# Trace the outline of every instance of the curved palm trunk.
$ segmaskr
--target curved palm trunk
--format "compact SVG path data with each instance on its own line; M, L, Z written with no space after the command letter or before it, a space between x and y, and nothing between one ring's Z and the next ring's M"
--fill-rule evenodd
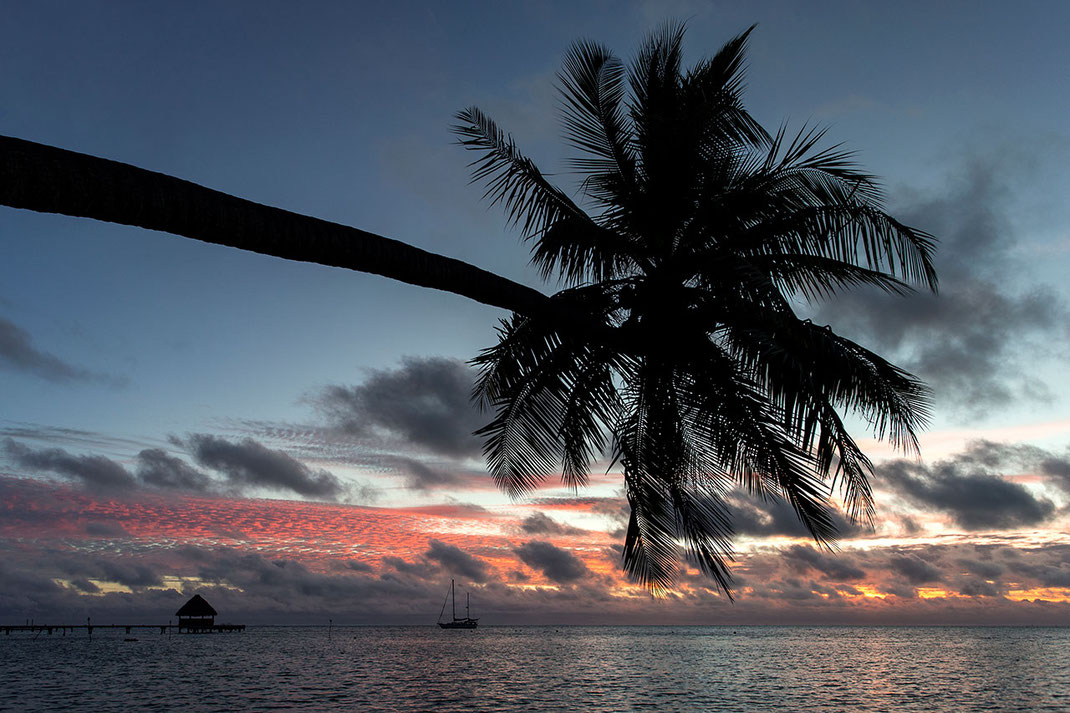
M455 259L432 253L380 235L249 201L166 175L125 164L15 138L0 136L0 204L12 207L88 218L151 229L291 260L310 262L380 275L407 283L447 291L487 304L528 315L549 314L572 322L577 315L565 315L544 293Z

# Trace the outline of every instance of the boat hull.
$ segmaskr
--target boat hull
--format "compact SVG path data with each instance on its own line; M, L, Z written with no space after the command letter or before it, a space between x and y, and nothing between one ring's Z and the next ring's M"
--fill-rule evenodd
M451 622L438 622L439 626L444 629L476 629L478 624L478 619L459 619Z

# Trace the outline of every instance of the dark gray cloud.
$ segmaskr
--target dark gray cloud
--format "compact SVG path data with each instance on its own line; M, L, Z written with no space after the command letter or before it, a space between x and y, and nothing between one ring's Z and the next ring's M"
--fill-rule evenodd
M955 562L969 573L987 579L994 579L999 577L1004 573L1005 569L1001 564L991 561L962 558Z
M519 530L528 535L560 535L567 536L585 534L584 530L563 524L551 518L542 512L533 512L520 523Z
M462 479L460 475L456 470L436 467L415 459L403 456L385 456L379 459L404 473L407 477L407 483L409 487L418 490L427 490L458 484Z
M547 579L560 584L568 584L589 575L589 571L585 564L569 551L559 548L548 542L533 540L514 548L514 552L522 562L533 569L540 571Z
M125 466L105 456L93 455L74 455L60 448L32 449L9 438L4 440L4 452L19 466L28 470L49 472L79 483L91 490L98 491L130 490L144 487L195 492L208 492L214 489L215 482L204 474L197 471L180 459L171 456L161 449L144 449L138 454L136 475L131 473Z
M957 592L965 596L984 597L996 597L1001 596L1005 593L1006 588L998 583L979 579L967 579L960 582L957 586Z
M117 583L135 590L162 585L161 564L133 560L126 557L88 557L64 555L60 554L52 557L49 563L61 578L71 580L78 589L88 592L94 591L96 586L88 580Z
M28 332L6 319L0 317L0 364L10 369L32 373L49 381L59 382L91 380L93 376L89 371L73 366L53 355L39 350L33 346L31 338Z
M75 578L69 581L71 585L80 591L90 594L100 593L100 587L93 583L89 579L83 578Z
M365 562L358 560L346 560L342 561L332 560L330 564L333 569L345 571L351 571L363 573L370 573L375 571L371 565Z
M1006 404L1020 396L1037 396L1047 391L1030 373L1025 357L1050 348L1053 336L1066 322L1067 307L1051 287L1019 278L1028 274L1010 256L1017 239L1008 215L1013 196L1010 184L1016 172L1010 161L1000 157L968 159L944 194L933 198L908 200L908 207L895 212L902 221L933 233L941 241L935 262L940 276L940 294L917 294L904 299L874 292L856 291L821 308L818 319L832 323L836 329L873 346L935 387L938 402L958 408L968 416L981 416L990 406ZM1023 280L1029 287L1014 287Z
M795 578L787 578L771 582L761 583L752 588L755 596L776 601L797 602L820 599L818 592L819 585L814 582L804 582Z
M101 537L128 537L130 533L118 522L111 521L95 521L86 523L85 528L86 534Z
M125 386L126 380L94 372L71 364L54 355L36 348L28 332L5 318L0 317L0 367L32 374L49 381L58 383L73 382L97 382L117 386Z
M117 461L98 455L76 455L59 448L32 449L9 438L0 441L4 454L19 467L31 471L52 473L96 491L134 490L140 488L198 493L242 493L251 488L266 488L291 492L305 496L335 499L345 490L338 479L328 471L312 469L282 451L270 449L249 438L237 443L206 434L195 434L184 440L173 438L172 443L188 450L199 464L223 474L224 479L212 477L160 448L142 449L136 456L134 473ZM348 491L363 500L372 500L376 494L373 488L361 486Z
M0 436L21 440L37 441L53 445L62 445L96 449L141 449L151 444L146 441L92 431L21 422L8 421L9 425L0 428Z
M945 512L960 526L968 530L1002 529L1037 525L1055 514L1055 506L1051 501L1035 495L1022 485L1002 478L999 470L1020 467L1021 458L1034 450L1030 447L1008 446L982 442L972 446L962 453L931 466L913 461L897 460L880 465L877 469L878 477L887 485L923 508Z
M394 576L374 577L355 572L336 574L314 571L303 563L288 559L272 559L256 554L221 548L209 549L185 547L182 554L195 564L197 575L204 582L224 585L208 598L221 613L230 601L232 610L245 611L260 604L280 612L297 612L318 611L317 623L325 622L324 609L336 610L347 602L362 602L371 611L382 612L394 605L395 610L408 606L414 599L420 606L425 619L432 606L432 598L422 599L423 587L409 579L403 580ZM238 587L241 591L237 594L229 587Z
M106 581L115 582L134 589L162 585L161 576L149 566L138 563L131 564L115 560L98 559L95 563L95 570L100 573L94 578Z
M1051 478L1053 482L1066 492L1070 494L1070 459L1050 454L1040 460L1039 467L1041 472Z
M457 547L432 538L429 549L423 555L430 561L436 562L449 572L466 578L477 583L482 583L488 580L488 565L482 560L473 556Z
M1014 573L1035 578L1042 587L1070 587L1070 560L1055 564L1051 563L1041 563L1018 561L1006 562L1007 568Z
M344 490L337 478L327 470L313 470L282 451L270 449L250 438L235 443L209 434L193 434L183 442L199 465L224 473L229 484L239 488L258 487L289 491L306 496L336 499Z
M206 474L195 469L181 459L171 455L161 449L144 449L138 455L137 476L142 483L155 488L193 492L208 492L214 489L215 482Z
M437 567L427 561L423 561L409 562L400 557L394 556L386 556L382 558L382 562L389 567L402 574L410 575L419 579L428 579L434 576L438 571Z
M733 493L726 500L732 514L732 524L735 534L764 537L778 536L811 538L811 536L789 503L779 499L772 499L764 502L753 498L743 493ZM841 511L837 509L829 512L840 537L851 537L862 534L866 531L857 524L849 522Z
M465 458L481 455L481 443L472 433L482 426L485 419L470 400L475 373L460 360L437 357L403 359L401 369L374 371L363 383L355 386L330 385L311 399L332 426L358 438L400 440L404 445L451 458Z
M796 545L786 549L785 554L789 560L789 564L802 573L811 568L822 573L826 579L838 581L852 581L862 579L866 576L866 572L853 564L849 555L843 553L833 554L821 552L809 546Z
M943 577L942 571L917 555L908 554L904 555L894 555L890 557L888 562L890 570L904 578L910 585L918 585L940 581Z
M34 450L9 438L3 441L4 451L8 457L20 467L28 470L49 472L80 483L92 490L111 491L135 488L138 484L135 478L120 464L104 456L74 455L62 449L56 448Z

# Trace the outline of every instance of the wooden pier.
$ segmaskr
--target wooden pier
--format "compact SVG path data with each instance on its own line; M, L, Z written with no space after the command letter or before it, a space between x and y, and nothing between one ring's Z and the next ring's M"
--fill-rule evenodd
M123 629L127 635L136 629L158 630L161 635L173 631L179 633L203 633L236 632L245 631L245 624L215 624L191 627L177 624L113 624L95 625L88 623L79 625L63 624L58 625L46 624L0 625L5 635L9 635L13 632L27 632L39 635L44 633L50 636L57 633L63 636L78 631L85 631L90 637L95 629Z
M5 636L15 632L29 632L38 635L45 633L50 636L57 631L63 636L78 630L85 630L90 638L94 629L124 629L126 634L130 634L135 629L159 630L160 634L170 633L173 629L179 633L199 633L240 632L245 630L245 624L215 624L217 612L201 595L196 594L176 612L178 623L174 624L169 621L167 625L153 624L115 624L95 625L91 624L91 618L87 618L86 624L63 624L57 625L37 624L31 620L25 625L0 625Z

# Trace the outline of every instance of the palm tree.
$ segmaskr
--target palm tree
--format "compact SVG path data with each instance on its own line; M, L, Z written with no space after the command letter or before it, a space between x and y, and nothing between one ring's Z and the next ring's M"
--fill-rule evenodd
M879 437L916 452L916 431L928 417L928 391L918 380L864 348L795 314L798 305L864 284L902 295L915 285L936 289L932 236L899 223L881 209L879 189L838 147L816 150L824 132L805 129L788 142L783 129L771 137L742 107L742 70L748 30L687 71L681 68L683 25L668 25L648 38L628 68L601 44L579 41L567 52L559 77L564 133L576 153L570 168L581 178L579 203L553 184L494 122L474 106L459 113L456 132L464 146L480 154L472 164L474 179L486 183L485 198L500 204L532 244L532 260L546 279L557 278L566 287L553 298L596 320L614 339L564 330L544 315L515 314L501 325L499 343L475 359L481 370L475 395L496 414L483 433L488 463L500 487L519 496L559 470L566 485L584 485L592 458L608 449L621 465L631 513L623 552L624 568L655 591L671 584L678 570L681 541L685 556L728 592L732 528L726 497L738 485L760 498L786 498L818 543L835 538L828 483L840 483L850 518L871 520L870 462L845 427L842 413L861 415Z
M551 296L470 265L361 230L264 206L144 169L13 138L0 137L0 204L133 225L276 256L354 269L458 294L514 312L500 327L500 342L475 359L481 370L475 395L496 414L483 433L488 463L500 486L516 496L529 491L559 469L565 484L583 485L592 459L609 448L622 467L631 513L624 549L624 568L654 591L672 584L681 552L729 592L731 516L724 497L739 484L758 497L787 499L817 540L829 544L835 535L829 500L830 485L841 485L850 517L871 518L870 463L844 426L843 416L853 412L869 422L874 434L908 450L917 450L916 431L927 419L928 393L918 380L858 345L795 315L800 304L855 285L873 285L900 295L917 286L935 289L931 236L898 223L882 210L877 185L837 149L815 150L823 132L806 130L788 142L783 130L771 137L742 107L742 63L748 31L684 74L681 68L682 26L668 26L647 39L629 69L603 47L587 41L572 46L560 76L566 136L579 153L572 166L583 178L579 203L553 185L492 121L474 107L457 115L463 145L480 152L473 173L532 242L533 258L545 277L561 279L565 288Z

